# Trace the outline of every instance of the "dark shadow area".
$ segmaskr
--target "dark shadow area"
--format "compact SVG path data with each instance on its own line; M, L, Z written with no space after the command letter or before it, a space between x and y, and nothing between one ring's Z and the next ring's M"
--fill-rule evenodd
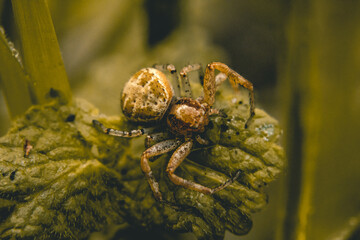
M179 11L179 0L145 0L145 6L148 16L148 24L149 28L148 39L148 43L151 47L155 45L163 40L175 29L176 29L179 24L179 20L180 16Z

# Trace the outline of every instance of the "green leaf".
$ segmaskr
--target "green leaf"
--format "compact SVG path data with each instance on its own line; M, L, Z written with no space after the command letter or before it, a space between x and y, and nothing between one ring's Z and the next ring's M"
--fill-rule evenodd
M279 173L283 165L284 156L282 148L276 144L280 131L276 121L258 108L254 120L249 129L244 129L245 120L248 113L246 101L242 104L232 104L239 102L238 96L231 95L230 101L224 97L222 115L212 117L208 130L203 136L212 142L208 147L198 146L179 168L176 174L210 187L221 184L238 171L241 171L240 179L225 189L212 195L205 195L173 184L168 178L165 171L170 155L166 154L155 160L151 165L155 176L159 183L166 204L157 202L140 168L140 157L144 148L142 139L131 140L111 136L101 133L91 125L92 119L98 119L106 125L120 129L131 127L119 118L98 116L98 110L82 100L78 100L71 106L62 106L57 103L33 107L21 118L16 121L8 134L0 139L0 213L0 238L38 238L42 239L63 238L84 238L94 231L99 231L109 224L120 224L145 229L164 228L168 231L193 232L199 239L222 239L226 229L236 234L245 234L251 229L252 223L250 214L263 208L268 200L263 190L264 185L273 180ZM33 147L29 155L24 157L23 146L26 139Z
M38 237L42 239L65 238L82 238L88 235L91 231L100 230L103 225L112 222L124 222L118 202L120 191L122 184L118 173L97 160L91 152L91 143L83 137L90 137L88 133L93 133L92 139L96 142L96 132L91 125L92 114L97 113L95 109L83 101L79 101L72 107L55 104L33 107L21 118L16 121L8 134L0 139L0 183L0 209L1 215L0 234L1 238L33 238ZM109 144L118 148L118 151L127 145L126 141L110 140ZM28 157L24 157L23 146L26 139L33 147ZM119 155L111 155L106 157L109 166Z

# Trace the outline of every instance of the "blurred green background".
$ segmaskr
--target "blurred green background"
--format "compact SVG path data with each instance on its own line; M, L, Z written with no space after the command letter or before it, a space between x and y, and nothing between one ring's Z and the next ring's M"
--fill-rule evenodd
M265 110L279 120L284 130L283 144L286 148L288 159L287 170L279 180L268 187L269 201L268 208L253 216L254 224L252 231L246 236L241 237L226 233L226 239L360 239L360 22L360 1L310 0L247 0L243 1L229 0L124 0L120 1L110 0L48 0L49 5L65 66L74 96L87 99L107 114L115 115L120 113L120 92L123 85L136 70L157 63L173 63L179 68L189 63L200 63L204 65L212 61L220 61L227 64L254 84L256 106ZM11 0L0 0L0 24L4 27L9 39L18 47L19 39L13 18ZM11 122L2 95L0 101L0 134L5 134Z

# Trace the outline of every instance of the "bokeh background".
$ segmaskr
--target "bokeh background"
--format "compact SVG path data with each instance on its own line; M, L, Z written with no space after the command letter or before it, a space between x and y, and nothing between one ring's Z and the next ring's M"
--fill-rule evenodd
M228 232L225 239L353 239L360 239L360 24L360 1L318 0L242 0L102 0L48 0L65 65L74 95L88 100L108 115L120 114L120 92L124 84L135 71L157 63L173 63L179 68L189 63L201 63L205 65L212 61L222 61L254 83L256 106L265 110L279 120L284 130L282 141L288 156L287 169L279 180L268 187L269 203L265 210L253 215L254 224L251 232L246 236L237 237ZM18 38L13 18L10 0L0 0L0 24L4 27L9 38L18 46ZM4 135L11 124L2 95L0 101L0 134ZM188 234L178 238L192 239ZM100 234L96 238L106 238ZM161 234L153 233L160 238Z

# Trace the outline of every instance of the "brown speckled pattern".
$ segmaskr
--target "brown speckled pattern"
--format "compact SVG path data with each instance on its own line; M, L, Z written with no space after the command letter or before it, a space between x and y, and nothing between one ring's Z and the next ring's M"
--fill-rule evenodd
M129 120L137 122L148 122L160 120L162 118L171 102L173 95L173 90L165 75L159 70L152 68L144 68L139 71L128 81L123 90L121 101L121 107L124 114Z
M167 123L170 129L173 133L182 135L187 136L187 135L191 136L193 133L197 132L199 133L204 131L206 126L209 122L208 118L208 114L209 108L207 104L202 104L198 101L190 98L182 98L176 102L171 108L169 114L167 118Z

